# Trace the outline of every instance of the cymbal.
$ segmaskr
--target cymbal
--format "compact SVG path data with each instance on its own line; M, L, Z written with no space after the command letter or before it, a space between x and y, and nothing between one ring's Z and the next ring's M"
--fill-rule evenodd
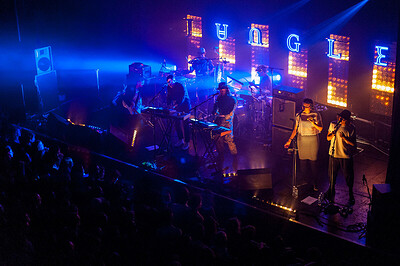
M241 95L243 95L252 96L251 92L247 90L242 90L244 89L237 91L236 94Z

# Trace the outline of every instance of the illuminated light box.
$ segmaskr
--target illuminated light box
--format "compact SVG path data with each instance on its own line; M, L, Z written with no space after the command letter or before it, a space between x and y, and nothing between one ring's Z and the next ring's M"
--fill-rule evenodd
M289 51L288 62L288 80L289 86L304 89L306 88L307 78L308 56L308 51L304 49L301 49L297 52Z
M202 18L197 16L189 15L189 13L186 17L186 27L185 31L187 40L187 50L188 54L187 56L188 62L193 59L197 57L200 48L200 44L202 39ZM189 70L191 66L192 65L188 63L188 68Z
M259 84L259 78L257 75L256 68L260 65L264 65L269 66L269 26L267 25L256 24L252 23L249 32L249 38L248 42L251 46L251 76L252 80L254 80L256 84Z
M376 45L374 55L374 64L372 74L371 92L370 105L370 109L371 113L373 113L387 116L391 116L392 112L393 100L394 87L395 81L396 59L396 43L393 43L389 45Z
M219 40L219 55L221 59L228 61L228 62L225 66L225 70L229 72L235 71L234 70L236 61L235 56L235 39L231 37L229 37L225 40Z
M329 58L328 84L327 91L327 103L335 106L342 107L347 107L348 83L349 59L349 55L350 37L342 36L331 34L328 40L329 49L327 55Z

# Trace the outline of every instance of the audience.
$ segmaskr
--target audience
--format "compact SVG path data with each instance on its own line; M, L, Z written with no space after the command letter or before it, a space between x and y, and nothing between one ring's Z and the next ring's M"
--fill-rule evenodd
M62 265L66 264L93 265L126 265L247 265L282 264L295 264L303 261L296 258L296 254L285 246L282 238L258 240L256 228L252 225L243 226L237 216L224 221L219 220L213 207L214 203L212 195L209 191L192 193L187 187L181 185L174 189L167 187L158 190L121 183L121 173L116 169L109 169L95 162L88 167L90 174L85 174L85 167L76 159L58 146L52 145L46 148L46 139L38 140L32 132L21 131L15 126L6 135L1 136L0 173L0 264L10 265L19 264ZM322 262L322 255L317 248L308 249L307 256L312 263ZM265 245L270 240L271 247Z

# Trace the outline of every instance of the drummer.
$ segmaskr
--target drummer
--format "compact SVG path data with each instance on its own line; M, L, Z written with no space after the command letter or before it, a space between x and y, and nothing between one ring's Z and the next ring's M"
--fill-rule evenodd
M267 72L268 72L268 67L264 65L259 65L256 69L256 71L257 73L260 78L260 83L259 88L260 96L268 96L268 97L272 96L272 84L271 79Z

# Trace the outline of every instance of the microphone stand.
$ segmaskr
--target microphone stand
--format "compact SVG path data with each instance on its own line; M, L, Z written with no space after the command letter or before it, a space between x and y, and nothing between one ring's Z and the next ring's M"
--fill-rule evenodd
M292 197L296 199L298 198L297 176L297 150L298 152L297 143L298 129L300 123L297 123L296 130L296 134L292 141L293 149L292 171ZM303 111L297 115L294 122L296 123L296 119L301 115Z
M334 169L333 168L333 161L335 150L336 139L337 139L336 135L338 130L341 126L341 123L342 119L340 119L337 123L333 132L332 131L332 135L334 135L333 139L334 138L332 146L332 152L331 154L332 158L331 162L332 162L330 174L330 190L329 188L330 194L330 198L332 198L333 190L332 182ZM330 200L329 201L330 203Z
M197 108L209 101L209 100L215 98L213 97L217 95L213 95L212 97L208 97L202 102L201 102L193 107L189 112L194 111L194 118L196 122L198 120L197 115ZM195 152L196 156L197 154L197 147L195 137L196 134L193 134L193 145Z
M155 115L151 114L151 122L153 125L153 150L154 162L156 162L156 136L155 121L154 116ZM167 85L168 86L163 86L161 90L149 101L149 106L165 89L169 86Z
M372 201L372 197L369 189L368 182L365 176L365 173L362 178L363 184L366 186L368 194L369 200L370 201L369 204L369 211L371 211Z
M161 90L155 94L155 95L149 102L149 106L164 90L169 86L167 85L168 86L163 86Z

